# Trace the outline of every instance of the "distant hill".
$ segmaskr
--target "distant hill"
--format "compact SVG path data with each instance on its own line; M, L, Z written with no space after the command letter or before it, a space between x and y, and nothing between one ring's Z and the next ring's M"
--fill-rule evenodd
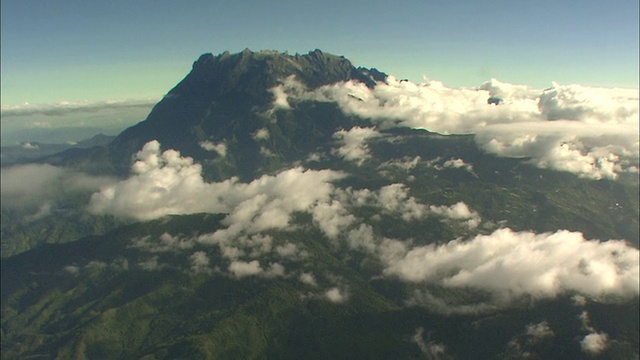
M98 134L90 138L74 143L52 144L37 142L24 142L20 145L8 146L3 146L0 150L0 158L2 162L2 166L7 166L18 163L36 159L62 152L69 149L84 149L99 146L105 146L115 139L115 136L111 136L102 134Z

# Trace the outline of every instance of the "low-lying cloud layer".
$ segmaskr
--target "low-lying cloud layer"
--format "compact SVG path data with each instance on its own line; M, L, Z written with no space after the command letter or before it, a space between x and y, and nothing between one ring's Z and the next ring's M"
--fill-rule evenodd
M489 235L479 235L469 241L453 240L443 245L422 246L409 249L401 256L387 256L388 262L384 273L409 282L431 284L454 288L474 288L490 292L501 302L528 295L538 298L550 298L566 292L576 292L597 298L613 294L623 296L637 296L639 292L639 251L623 241L611 240L604 242L584 239L581 233L565 231L553 233L536 234L531 232L515 232L509 229L500 229Z
M213 213L229 213L224 223L229 225L228 232L237 234L242 230L250 229L252 233L271 227L287 226L291 212L306 210L316 202L327 197L333 188L330 182L343 176L339 173L329 170L314 171L297 168L286 170L274 176L264 176L249 183L240 183L235 177L219 183L206 183L201 175L202 167L190 158L180 156L179 152L172 150L161 152L160 145L156 140L146 144L136 156L137 161L132 166L133 176L117 184L104 188L92 197L89 209L94 213L109 214L141 220L149 220L172 214L188 214L204 212Z
M2 169L0 183L1 204L3 208L17 209L23 211L37 211L31 216L32 220L46 216L54 208L57 201L64 200L64 197L79 193L90 193L98 190L102 187L115 183L115 179L107 177L97 177L74 171L46 164L29 164L15 166Z
M507 157L532 157L531 162L540 167L571 172L583 177L596 179L607 178L616 179L621 172L638 172L638 91L634 89L610 89L554 84L548 89L538 90L519 85L506 84L493 79L476 88L450 88L437 81L427 81L418 85L408 81L397 81L392 75L385 83L380 83L372 89L353 81L328 85L312 91L306 91L293 79L287 79L276 91L280 103L302 100L313 100L337 103L345 113L370 119L381 128L404 126L423 129L444 134L475 134L478 145L488 152ZM505 101L500 105L489 105L487 99L497 95Z
M273 277L286 275L286 269L278 261L306 261L310 255L302 246L267 235L264 230L291 229L292 213L305 212L311 216L312 222L336 247L364 253L379 261L381 275L414 284L416 289L434 287L479 290L488 294L491 301L459 306L454 310L445 300L428 293L416 294L413 303L429 303L435 311L489 311L523 297L552 298L565 293L575 293L598 299L614 296L638 296L639 251L620 240L599 241L585 239L581 233L562 230L552 233L536 234L529 231L518 232L505 228L467 239L439 239L450 242L419 246L411 239L388 239L376 232L376 224L384 218L409 224L430 217L438 217L447 222L456 222L471 230L478 228L482 222L481 215L462 201L449 205L428 204L412 196L408 185L395 183L372 189L339 188L333 183L345 174L331 170L306 170L299 167L286 170L274 175L265 175L249 183L241 183L235 178L215 183L206 183L202 178L200 165L172 150L162 152L157 140L146 144L136 157L130 178L107 186L92 196L89 208L94 213L148 220L171 214L210 213L226 213L221 228L212 233L189 238L164 234L157 239L146 238L134 239L131 246L145 250L153 255L169 251L190 251L195 246L217 246L225 262L228 273L235 278L250 276ZM213 271L203 254L194 253L191 258L193 272L203 273ZM346 295L340 290L325 293L327 299L338 302ZM441 160L453 167L465 167L462 159ZM297 274L304 283L314 285L316 281L313 276ZM541 332L544 327L531 327L530 332ZM367 215L365 209L374 210L374 215ZM593 337L586 344L596 343Z
M52 116L56 116L67 115L71 113L91 112L95 112L107 109L123 109L140 108L149 109L158 102L158 99L126 99L124 100L110 100L90 102L86 101L80 102L61 102L53 104L31 104L27 103L19 105L3 105L1 111L3 117L26 116L37 114Z

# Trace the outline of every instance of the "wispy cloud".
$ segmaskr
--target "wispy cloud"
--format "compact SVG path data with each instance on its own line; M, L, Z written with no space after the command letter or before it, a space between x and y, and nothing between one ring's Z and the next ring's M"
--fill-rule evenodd
M115 183L115 179L108 177L96 177L72 170L45 164L30 164L26 165L19 165L2 169L0 185L1 203L2 207L36 212L29 219L41 218L49 214L55 207L57 202L65 200L64 196L81 193L90 193L98 190L102 187Z
M340 130L333 134L333 138L339 142L341 146L334 151L334 153L345 160L355 162L358 166L362 165L365 161L371 157L370 151L366 142L368 139L380 136L380 132L373 128L354 127L348 130Z
M156 98L152 99L132 99L114 100L74 102L61 102L53 104L31 104L27 103L19 105L2 105L1 112L2 117L7 117L28 116L38 114L49 116L63 116L71 113L96 112L108 109L119 109L142 108L149 109L160 100Z

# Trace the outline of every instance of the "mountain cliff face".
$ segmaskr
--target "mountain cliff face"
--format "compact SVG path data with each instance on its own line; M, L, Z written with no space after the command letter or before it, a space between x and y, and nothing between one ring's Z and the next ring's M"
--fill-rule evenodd
M131 160L131 156L147 142L156 139L168 148L178 149L184 154L199 159L209 156L198 144L204 141L225 142L229 150L228 164L245 179L251 178L259 166L269 166L260 160L260 148L250 136L264 127L276 136L270 142L268 150L280 160L291 160L300 146L309 148L321 142L326 142L337 127L352 127L354 122L341 114L335 106L327 105L320 109L311 110L302 106L293 110L305 114L293 114L294 118L307 120L299 121L294 131L282 114L274 120L264 115L271 107L274 100L272 89L291 77L310 89L333 83L354 80L373 88L377 81L385 81L386 75L374 69L355 68L348 59L314 50L304 55L292 55L271 51L253 52L248 49L235 55L225 52L217 56L205 53L193 65L192 71L155 106L146 120L122 132L110 145L111 156L118 169L126 172ZM314 134L308 133L309 129L319 130Z

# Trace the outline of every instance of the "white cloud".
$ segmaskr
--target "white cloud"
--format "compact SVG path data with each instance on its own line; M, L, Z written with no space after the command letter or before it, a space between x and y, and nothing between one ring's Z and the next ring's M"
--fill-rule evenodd
M458 220L464 220L465 224L471 229L477 228L481 221L481 219L478 213L469 209L468 205L463 202L459 202L455 204L450 206L435 206L433 205L429 207L429 211L434 214L445 217L449 219Z
M540 234L528 232L515 232L509 229L500 229L489 235L478 235L469 241L455 240L440 246L431 245L412 248L403 256L396 258L387 257L387 265L384 274L398 277L408 282L434 284L452 288L475 288L492 293L497 301L509 301L513 298L527 294L537 298L549 298L568 291L576 292L593 297L602 297L607 295L638 296L638 273L639 269L638 250L621 241L611 240L605 242L585 240L581 233L562 231Z
M149 109L158 102L158 99L123 99L119 100L113 100L97 101L93 102L87 101L76 102L64 101L53 104L34 104L26 103L19 105L3 105L1 109L2 117L26 116L30 115L39 114L50 116L62 116L70 113L83 112L94 112L107 109L125 109L138 108Z
M575 295L570 299L572 299L574 306L581 307L585 306L587 302L587 299L583 296L579 295Z
M39 148L38 144L33 144L28 141L25 141L20 145L22 149L29 150L38 150Z
M533 337L536 340L551 337L555 335L553 331L550 327L547 321L545 321L535 324L530 324L526 326L526 335Z
M349 130L339 130L333 134L333 138L338 140L341 146L333 152L345 160L355 162L359 167L363 164L365 160L369 159L371 155L370 151L366 142L368 139L380 136L380 134L376 129L371 128L354 127Z
M0 195L2 207L35 211L27 220L35 220L48 215L56 206L56 201L61 200L67 195L95 191L106 185L116 182L113 178L92 176L69 169L43 164L29 164L3 168L0 174Z
M327 237L334 239L356 221L356 217L349 213L342 203L333 199L332 201L322 202L313 208L312 214L314 223L320 228Z
M605 333L590 333L583 338L580 343L582 351L586 353L591 355L595 355L599 354L603 351L608 347L608 335Z
M444 168L458 168L463 169L471 173L474 173L472 165L467 163L463 160L458 158L454 159L453 158L444 162L443 165Z
M260 128L262 129L258 129L253 135L253 138L256 140L268 140L270 136L269 130L265 128Z
M285 267L278 263L271 263L266 270L261 267L258 260L254 260L249 262L239 261L235 261L231 262L228 268L229 272L236 278L241 278L249 276L259 276L269 278L284 276L285 274Z
M425 356L426 359L438 359L445 358L446 351L446 347L444 344L431 341L426 342L424 339L424 328L420 327L416 331L411 340L419 347L421 351Z
M341 303L345 302L348 298L348 295L343 291L336 287L334 287L327 290L324 294L325 298L329 300L330 302L335 303Z
M293 260L297 260L305 258L308 254L307 250L302 250L297 244L287 242L286 244L276 246L275 249L276 254L282 258Z
M396 168L401 169L408 172L416 167L421 160L421 156L417 156L412 158L410 157L405 157L401 159L391 160L387 161L383 163L378 167L381 169L392 168Z
M422 218L426 215L426 206L420 203L413 197L408 194L408 188L402 184L391 184L380 189L377 195L377 201L384 210L391 213L400 213L404 221L409 221Z
M476 134L476 141L484 150L506 157L530 157L536 166L571 172L587 178L616 178L620 172L638 172L638 89L609 89L553 84L551 88L543 90L532 89L525 86L502 83L494 79L477 88L450 88L437 81L430 81L420 84L397 80L390 75L386 84L380 82L373 90L358 82L352 81L329 85L307 92L299 87L291 86L283 92L291 99L308 99L337 103L345 113L370 119L383 128L402 126L425 129L444 134ZM500 96L505 102L498 106L488 106L487 99L491 96Z
M191 263L192 264L191 269L194 273L203 273L207 274L211 273L211 269L209 265L210 260L205 252L202 251L198 251L193 253L190 257Z
M200 147L208 151L213 151L220 155L222 157L226 157L227 149L227 145L223 142L216 144L210 141L204 141L199 143Z
M106 187L92 196L89 208L93 213L114 215L142 220L149 220L172 214L187 214L203 212L216 213L230 213L223 222L229 226L217 236L234 236L246 231L253 233L268 228L287 226L291 212L308 210L317 202L328 197L333 190L332 181L343 176L339 173L329 170L316 171L299 168L288 169L274 176L266 175L249 183L240 183L235 177L219 183L206 183L201 176L202 167L187 157L181 157L179 152L171 149L160 153L160 144L156 141L150 141L136 156L137 161L133 164L131 177L114 185Z
M317 282L314 275L311 273L302 273L301 275L300 273L299 280L303 283L312 286L317 286Z
M346 241L350 248L358 250L363 250L370 253L374 253L377 245L375 239L373 228L369 225L365 224L361 224L358 228L350 230L346 237Z
M229 270L235 277L240 278L248 276L252 276L257 275L263 272L263 270L260 266L260 264L256 259L250 262L238 261L231 262L228 268Z

